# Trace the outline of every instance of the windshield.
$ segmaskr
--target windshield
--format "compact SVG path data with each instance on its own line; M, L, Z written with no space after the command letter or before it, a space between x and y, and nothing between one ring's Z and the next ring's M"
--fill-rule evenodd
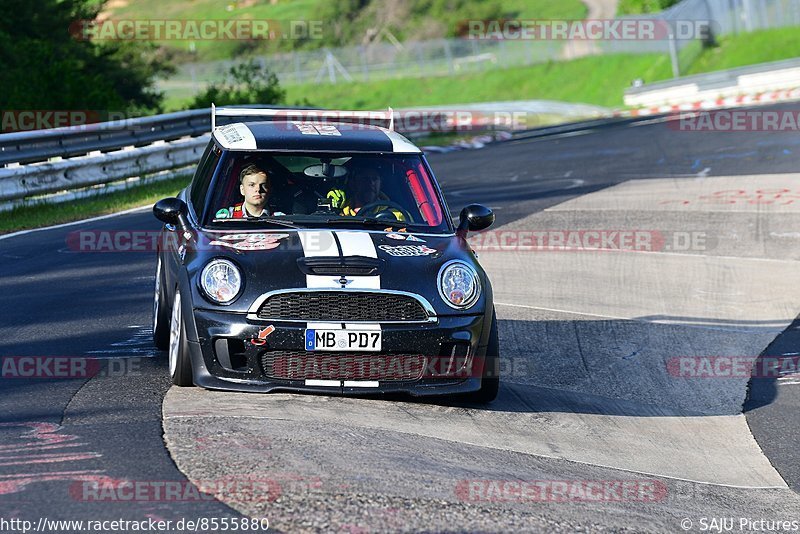
M210 222L212 226L246 226L269 227L281 226L314 227L333 225L388 229L407 228L414 231L442 233L451 231L444 215L445 211L421 156L384 154L352 155L298 153L266 154L262 153L231 153L220 172L211 201Z

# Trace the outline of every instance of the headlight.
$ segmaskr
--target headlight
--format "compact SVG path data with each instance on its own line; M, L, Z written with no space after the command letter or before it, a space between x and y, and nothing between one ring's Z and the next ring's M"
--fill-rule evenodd
M239 269L230 261L223 259L213 259L204 267L200 275L200 285L206 296L216 303L223 304L228 304L236 298L240 291L242 283L242 278Z
M466 309L474 305L477 301L481 293L480 283L477 272L467 263L458 260L454 260L447 263L440 269L438 277L439 291L440 295L445 302L450 306L457 309Z

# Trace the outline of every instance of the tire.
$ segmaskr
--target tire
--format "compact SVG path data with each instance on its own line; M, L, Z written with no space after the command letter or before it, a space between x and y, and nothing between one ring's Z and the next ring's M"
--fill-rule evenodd
M185 322L182 315L181 297L180 292L176 290L170 322L169 355L169 371L173 384L182 387L193 386L193 378L188 343L186 336Z
M161 350L165 350L169 348L170 334L170 321L171 311L166 301L164 278L162 270L162 262L159 255L155 279L153 313L153 340L155 347Z
M469 401L476 403L484 404L492 402L497 396L499 388L500 379L499 358L500 360L499 339L498 330L495 311L493 309L492 322L489 340L486 352L483 371L481 381L481 388L477 391L468 395Z

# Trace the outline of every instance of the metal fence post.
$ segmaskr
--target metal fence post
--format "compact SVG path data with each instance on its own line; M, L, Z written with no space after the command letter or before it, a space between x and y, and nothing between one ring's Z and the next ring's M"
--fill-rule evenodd
M676 78L680 77L680 70L676 38L671 24L670 22L669 45L669 49L672 66L673 77Z
M448 39L444 39L443 42L445 55L448 66L448 72L453 75L454 69L452 53Z
M190 64L189 69L192 83L192 87L195 92L199 92L199 85L196 78L195 68L195 64Z
M360 60L362 71L364 77L364 81L369 81L369 70L366 57L367 51L366 47L362 46L359 46L359 52Z
M526 54L525 55L526 59L525 64L528 65L534 64L533 63L534 48L533 39L528 39L527 42L527 47L528 49Z
M783 9L783 2L779 0L776 4L776 15L774 19L770 19L768 23L768 27L774 25L783 25L785 20L786 20L785 15Z
M422 48L419 43L413 43L416 45L414 46L416 53L417 61L419 68L419 74L422 76L424 73L425 63L424 58L422 52Z
M330 51L326 49L326 57L325 62L327 66L328 73L329 79L332 84L336 84L336 75L333 61L332 60L332 55Z
M749 33L753 31L752 18L751 4L750 0L743 0L742 8L742 12L744 20L745 32Z

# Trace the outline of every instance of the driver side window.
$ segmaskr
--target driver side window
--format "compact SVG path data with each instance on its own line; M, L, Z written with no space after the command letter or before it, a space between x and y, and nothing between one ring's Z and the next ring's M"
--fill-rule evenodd
M198 219L202 220L203 212L205 205L206 196L210 182L214 174L222 152L216 147L212 141L207 148L205 153L198 167L192 182L192 187L190 191L190 200Z

